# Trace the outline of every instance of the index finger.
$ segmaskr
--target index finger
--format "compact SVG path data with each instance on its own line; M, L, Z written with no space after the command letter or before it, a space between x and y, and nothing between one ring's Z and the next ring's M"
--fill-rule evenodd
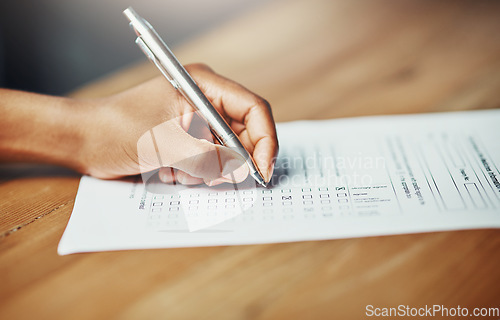
M243 125L237 133L245 146L252 155L259 169L267 181L271 179L275 158L278 152L278 143L275 124L270 106L267 101L235 82L226 78L216 74L208 67L201 65L196 65L186 67L207 97L212 103L219 113L226 116L230 119Z

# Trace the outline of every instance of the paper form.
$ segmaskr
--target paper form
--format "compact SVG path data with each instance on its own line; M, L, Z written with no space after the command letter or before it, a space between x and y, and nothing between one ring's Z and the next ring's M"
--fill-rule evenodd
M58 249L58 254L111 250L248 244L299 241L463 229L500 227L500 110L368 117L345 119L295 122L278 124L280 151L271 185L267 188L257 187L250 178L242 184L208 188L204 186L175 188L159 183L154 177L145 182L138 178L121 181L105 181L83 176L81 181L73 212Z

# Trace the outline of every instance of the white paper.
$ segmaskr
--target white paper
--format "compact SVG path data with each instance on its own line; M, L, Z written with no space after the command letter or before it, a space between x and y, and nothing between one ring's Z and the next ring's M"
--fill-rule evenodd
M150 181L106 181L84 176L81 181L72 215L58 248L58 254L112 250L249 244L328 239L476 228L500 228L500 110L412 115L368 117L360 118L283 123L278 125L280 152L271 188L256 187L251 178L241 185L211 188L207 187L186 187L178 189L163 189L162 184Z

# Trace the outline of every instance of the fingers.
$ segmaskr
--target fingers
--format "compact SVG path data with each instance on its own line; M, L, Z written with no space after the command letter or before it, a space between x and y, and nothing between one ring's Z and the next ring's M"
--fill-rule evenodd
M237 183L245 180L249 173L243 158L236 152L224 146L216 145L205 140L195 138L182 129L179 121L168 121L157 126L145 133L138 142L138 149L141 172L147 172L161 167L159 177L164 182L171 183L175 181L185 184L199 184L203 182L209 185L216 185L224 182ZM168 167L178 169L174 171L162 167Z
M165 167L161 167L158 173L159 180L165 183L169 183L170 184L176 182L175 173L174 168Z
M166 167L178 169L170 172L166 169L160 170L161 180L169 183L176 182L188 184L197 184L202 182L211 185L227 182L240 182L248 176L248 169L242 158L235 152L228 148L213 144L213 138L208 127L197 124L198 118L191 113L191 106L180 96L171 104L175 110L169 112L169 116L156 117L167 121L149 130L139 139L137 151L139 155L139 162L141 173ZM274 160L278 152L278 143L274 121L270 107L266 101L235 82L215 74L211 69L203 65L192 65L186 67L194 79L207 96L214 106L227 120L245 147L252 155L265 180L269 181L272 175ZM161 86L155 82L150 84L157 90Z
M274 121L269 103L242 86L230 80L216 74L209 68L203 65L194 65L186 67L197 83L221 114L229 118L234 120L232 126L234 131L238 134L244 145L254 158L255 161L266 181L270 180L274 166L274 160L278 152L278 143Z
M175 183L179 183L185 185L196 185L203 184L204 180L201 178L197 178L190 175L185 172L173 168L167 167L162 167L158 173L159 178L162 182L171 184Z

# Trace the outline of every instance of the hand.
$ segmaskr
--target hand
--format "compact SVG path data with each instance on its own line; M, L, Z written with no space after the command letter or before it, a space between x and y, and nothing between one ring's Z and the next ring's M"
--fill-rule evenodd
M86 102L87 115L81 124L85 139L82 163L82 171L95 177L108 179L137 174L161 168L158 175L163 182L177 181L183 184L201 184L214 185L226 182L241 182L248 176L248 169L239 155L228 148L211 143L211 134L206 126L200 126L188 101L161 76L150 81L111 97ZM278 149L275 125L269 104L263 99L238 84L215 73L205 65L196 64L185 67L214 106L224 117L252 156L267 182L271 178ZM196 136L192 136L188 131L198 131Z

